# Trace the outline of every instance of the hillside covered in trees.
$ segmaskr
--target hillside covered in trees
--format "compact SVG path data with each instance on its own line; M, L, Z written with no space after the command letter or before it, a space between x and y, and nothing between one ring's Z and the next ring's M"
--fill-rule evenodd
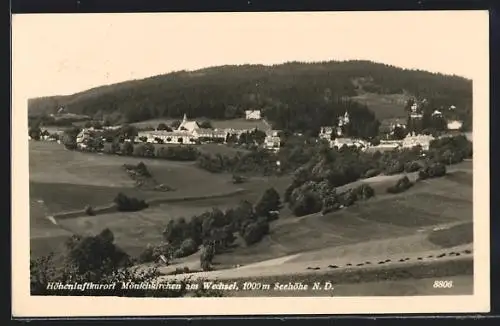
M392 66L365 61L330 62L308 63L294 62L270 66L256 65L223 66L191 71L180 71L148 78L99 87L68 96L60 96L31 99L28 104L30 116L54 113L61 107L72 113L87 115L95 119L117 122L134 122L157 118L181 118L185 112L191 118L229 119L243 116L245 109L261 109L264 115L274 128L298 131L316 130L322 125L333 123L338 116L349 110L353 122L362 121L362 125L355 128L361 137L373 134L379 128L375 113L368 107L351 99L361 92L377 94L405 94L426 99L436 108L456 106L459 117L468 125L472 118L472 81L461 77L444 75L415 70L406 70Z

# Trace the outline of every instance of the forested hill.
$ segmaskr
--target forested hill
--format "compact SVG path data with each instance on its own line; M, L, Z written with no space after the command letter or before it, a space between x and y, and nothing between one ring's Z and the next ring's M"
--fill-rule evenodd
M228 119L242 116L245 109L261 109L269 121L277 128L285 128L293 130L302 130L329 123L347 109L352 113L353 121L357 117L365 122L360 133L370 133L377 123L374 114L364 104L351 100L359 94L404 94L425 98L437 108L455 105L460 119L471 121L472 81L456 76L449 76L421 71L408 70L367 61L332 62L306 63L294 62L270 66L256 65L223 66L191 71L183 71L95 88L72 95L31 99L28 106L30 115L56 112L61 105L67 112L88 115L96 119L106 118L117 121L132 122L162 117L179 118L186 112L190 118L203 117L215 119ZM400 109L404 113L404 103Z

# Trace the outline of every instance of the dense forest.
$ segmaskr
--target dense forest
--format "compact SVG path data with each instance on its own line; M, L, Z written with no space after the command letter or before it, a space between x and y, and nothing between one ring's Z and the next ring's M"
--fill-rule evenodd
M359 136L370 136L378 126L376 115L365 106L350 99L362 92L381 94L410 94L418 98L425 98L437 108L455 105L460 119L471 122L472 94L472 81L460 77L437 74L416 70L406 70L392 66L365 61L328 62L310 63L294 62L270 66L256 65L222 66L192 71L180 71L148 78L99 87L71 95L31 99L28 106L30 115L57 113L58 107L64 107L68 112L87 115L95 119L117 122L133 122L162 117L181 118L184 113L193 118L228 119L242 117L245 109L260 109L274 128L298 131L317 130L321 125L332 124L336 118L348 109L354 123L362 121L355 129Z

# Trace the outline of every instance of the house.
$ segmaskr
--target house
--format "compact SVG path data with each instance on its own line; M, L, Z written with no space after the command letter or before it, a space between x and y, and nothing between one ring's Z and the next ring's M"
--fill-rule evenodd
M321 127L320 130L319 137L320 139L324 139L329 141L331 138L333 131L334 128L329 126L324 126L326 127Z
M403 140L402 147L405 148L412 148L416 146L421 146L423 150L428 150L431 141L434 140L434 137L430 135L415 135L415 133L411 133L406 136Z
M458 130L462 127L463 123L462 121L456 120L452 120L447 122L447 129L450 130Z
M245 116L247 120L260 120L261 118L261 111L259 110L246 110L245 112Z
M266 136L265 140L264 141L264 146L265 148L276 152L279 151L281 143L281 141L280 137L276 136Z

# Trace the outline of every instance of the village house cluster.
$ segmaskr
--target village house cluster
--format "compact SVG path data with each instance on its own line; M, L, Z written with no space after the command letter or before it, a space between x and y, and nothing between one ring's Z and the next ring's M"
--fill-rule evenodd
M257 129L231 128L214 129L208 128L203 128L197 121L188 119L186 113L176 130L143 130L139 131L135 141L147 143L178 144L200 144L210 142L225 144L230 136L240 137L241 134L251 132ZM348 129L352 119L347 111L339 117L334 125L321 127L319 132L318 139L328 142L331 148L349 147L354 146L362 150L391 150L399 148L411 148L419 145L425 150L429 149L429 144L434 138L433 136L408 132L405 138L397 140L381 139L379 144L374 145L367 141L361 139L348 137ZM86 149L90 143L98 139L102 140L98 131L91 128L83 128L77 136L76 140L78 149ZM279 131L270 129L264 130L266 135L263 143L263 147L276 152L280 150L281 142ZM421 120L423 115L416 101L409 109L409 122ZM245 110L245 120L262 120L261 110ZM393 134L396 128L407 128L406 124L396 119L390 126L387 135ZM462 126L462 122L457 120L447 120L448 130L453 131L459 130ZM42 140L56 140L54 136L45 131ZM436 109L431 116L443 116L442 112ZM121 128L119 126L102 127L108 129ZM453 104L447 110L455 110ZM133 141L129 138L124 141Z

